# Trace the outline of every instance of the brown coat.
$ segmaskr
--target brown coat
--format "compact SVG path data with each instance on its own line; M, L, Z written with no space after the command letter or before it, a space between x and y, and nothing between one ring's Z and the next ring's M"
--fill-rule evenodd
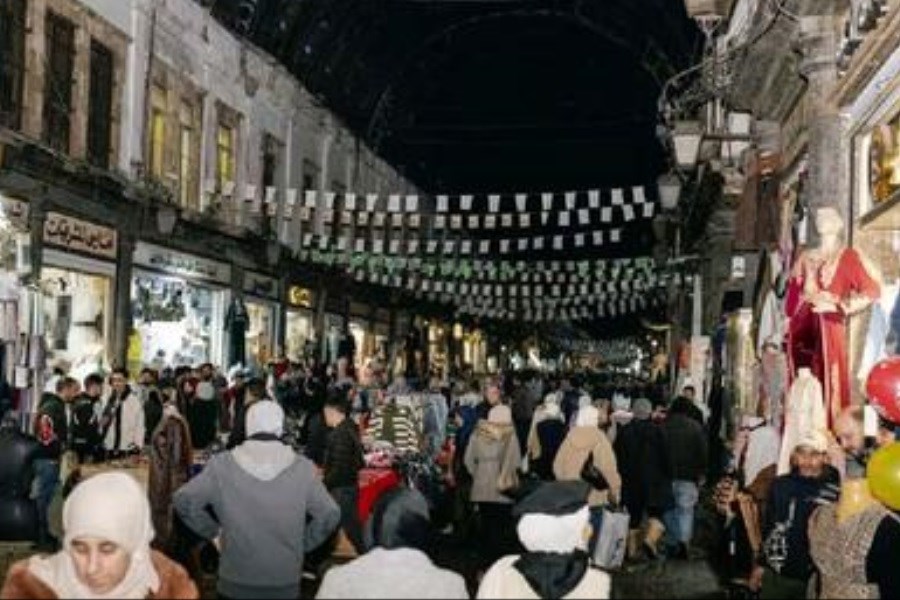
M150 463L148 487L148 496L151 506L153 526L156 533L154 547L165 551L170 549L173 519L172 510L172 498L175 492L188 481L192 462L192 445L188 425L181 416L171 415L164 415L150 441Z
M521 461L521 453L513 426L492 423L482 420L478 425L469 442L465 456L465 465L473 479L470 500L476 503L493 503L512 504L512 499L498 491L498 481L502 472L511 472L518 468Z
M558 481L581 481L581 473L589 454L593 454L594 465L601 471L609 486L609 491L592 490L588 500L591 507L608 504L611 495L613 500L618 501L620 497L621 479L618 472L615 454L607 436L596 427L590 427L574 427L568 434L559 450L554 461L554 473Z
M147 598L154 599L195 600L200 597L197 587L182 567L158 552L154 551L152 555L152 562L159 576L161 584L157 594L152 594ZM13 564L8 573L6 580L0 593L0 599L43 600L57 600L58 596L28 569L28 559Z

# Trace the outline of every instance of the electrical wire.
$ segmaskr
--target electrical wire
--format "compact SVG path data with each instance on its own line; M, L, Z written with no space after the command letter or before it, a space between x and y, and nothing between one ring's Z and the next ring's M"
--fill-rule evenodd
M786 6L790 0L784 0L780 2L777 0L769 0L777 12L782 14L793 21L799 22L800 18L798 14L792 12L787 9Z

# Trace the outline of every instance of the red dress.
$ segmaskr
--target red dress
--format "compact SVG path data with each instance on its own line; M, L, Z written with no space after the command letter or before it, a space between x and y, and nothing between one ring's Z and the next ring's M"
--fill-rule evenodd
M812 304L803 300L794 314L790 314L788 346L792 374L800 367L809 367L823 385L829 429L831 428L841 410L849 405L851 401L846 315L842 312L815 314ZM821 264L808 267L798 276L803 280L813 276L816 289L834 294L842 303L854 296L862 296L874 301L880 297L880 286L867 272L858 253L849 247L843 251L830 282L826 278Z

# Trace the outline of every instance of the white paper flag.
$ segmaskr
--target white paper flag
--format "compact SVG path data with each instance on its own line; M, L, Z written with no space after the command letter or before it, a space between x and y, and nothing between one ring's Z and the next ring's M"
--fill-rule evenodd
M513 226L513 215L508 213L501 215L501 226L505 228L509 228Z
M644 218L653 218L655 211L655 205L652 203L644 203L643 208L643 214Z
M462 228L462 216L457 214L452 215L450 221L451 229L458 230Z
M388 201L388 212L399 212L401 207L401 202L400 195L396 194L390 194Z
M563 248L563 237L561 236L555 236L554 239L554 249L558 250L562 250Z
M542 205L544 211L548 211L552 210L553 204L553 193L542 193Z
M310 233L306 233L305 235L304 233L302 240L302 246L307 247L311 246L312 242L313 235Z
M576 192L566 192L565 197L566 209L571 211L575 209L576 203Z
M369 213L362 212L357 214L357 222L358 226L367 227L370 221Z
M547 225L549 220L550 214L549 212L542 212L541 217L542 226L543 225Z
M376 227L384 227L387 219L387 214L382 212L376 212L374 215L373 225Z
M355 251L359 253L363 252L365 251L366 241L363 239L356 239L355 242Z
M427 252L430 254L434 254L437 248L438 242L435 240L429 240L427 243Z
M434 227L437 229L446 229L446 215L435 215Z
M472 248L472 244L470 240L464 240L461 244L461 253L466 254L471 254Z
M373 252L376 254L382 254L384 249L384 239L374 239L373 242Z
M519 214L519 226L522 228L529 228L531 225L531 215L527 213Z
M518 241L518 250L521 251L526 251L528 248L528 242L527 238L519 238Z
M473 201L473 195L462 195L460 198L460 202L461 210L466 211L471 210Z
M579 209L578 211L579 225L586 225L590 224L590 211L587 209Z
M443 250L444 254L450 254L454 253L455 249L455 240L446 240L444 243Z
M437 195L437 212L444 213L448 212L449 206L449 197L446 195Z
M535 250L543 250L544 246L544 239L542 236L538 236L533 238L533 246Z
M468 219L468 229L479 229L479 215L470 215Z
M499 195L493 194L488 196L489 206L489 210L491 213L495 213L499 212L500 206L501 196Z
M304 196L304 206L308 208L314 208L316 205L316 198L317 194L316 190L306 190Z
M610 231L611 240L613 243L617 243L621 241L621 230L619 229L614 229Z
M484 217L484 225L485 229L495 229L496 227L497 219L495 215L489 215Z
M500 243L500 253L503 254L508 254L509 252L510 244L510 240L506 239L502 239Z
M596 209L600 207L600 190L591 190L588 192L589 208L592 209Z
M608 223L612 222L612 207L603 207L601 210L601 221L604 223Z
M525 212L527 208L527 194L516 194L515 200L518 212Z
M408 243L408 254L416 254L418 250L419 245L419 241L417 240L409 240Z
M575 235L575 246L578 247L583 247L584 245L584 235L583 233L579 233Z
M366 199L366 210L371 213L375 210L376 205L378 198L378 194L367 194Z
M290 188L287 190L286 201L285 220L291 220L293 216L294 210L297 203L297 190L293 188Z
M344 196L344 209L350 211L355 211L357 203L357 197L355 193L346 193Z
M634 206L630 204L627 204L622 206L624 219L626 222L630 222L635 219L635 215Z
M406 212L418 212L419 199L418 195L408 195L406 198Z
M643 186L632 186L633 203L638 204L642 204L646 202L645 192Z
M616 206L617 205L624 205L624 194L623 190L619 188L612 189L612 205Z
M326 211L334 211L334 203L336 195L334 192L324 192L324 206Z

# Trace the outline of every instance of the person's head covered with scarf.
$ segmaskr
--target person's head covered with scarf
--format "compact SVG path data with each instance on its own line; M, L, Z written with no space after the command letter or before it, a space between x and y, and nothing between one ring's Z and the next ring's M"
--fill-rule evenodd
M513 508L513 516L518 519L517 532L520 541L526 552L520 556L500 560L486 575L478 594L478 598L505 598L522 597L531 593L540 598L563 598L585 583L585 577L595 578L590 582L592 597L609 598L609 577L604 573L590 568L589 557L586 551L591 532L588 502L589 486L581 481L545 482L520 500ZM523 579L527 588L521 587Z

